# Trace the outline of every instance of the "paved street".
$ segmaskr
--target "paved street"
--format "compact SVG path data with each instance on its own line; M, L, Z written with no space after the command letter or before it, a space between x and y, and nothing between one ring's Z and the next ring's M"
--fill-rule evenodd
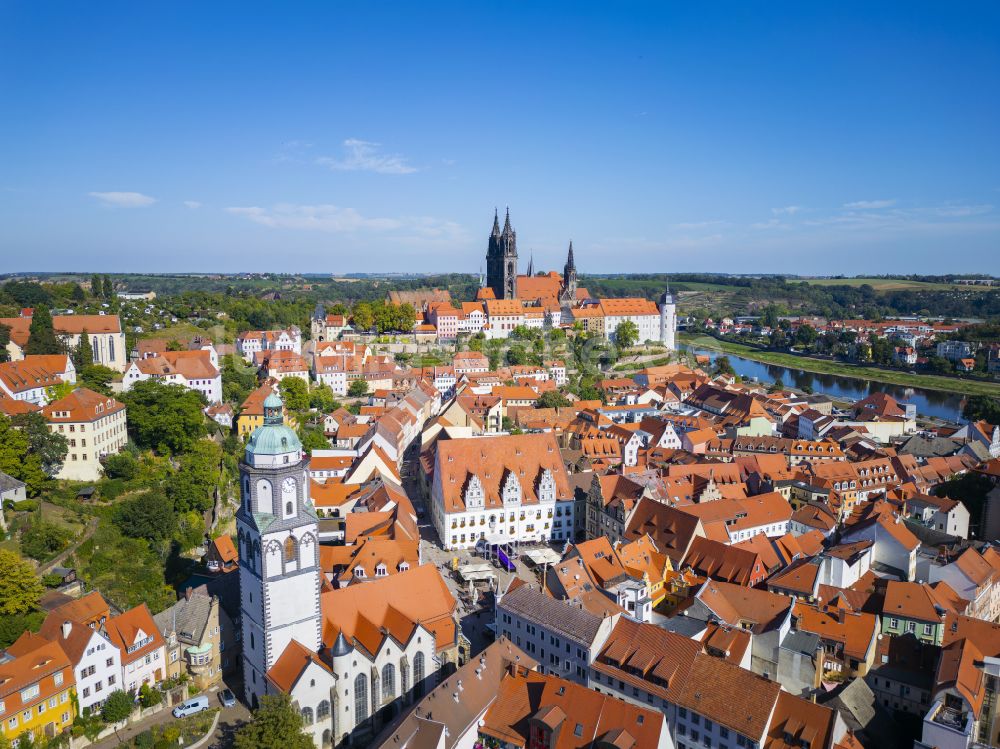
M164 710L128 726L92 745L92 749L116 749L121 743L129 740L153 726L168 723L175 720L169 707ZM231 744L231 736L236 727L246 721L250 715L249 711L239 700L234 707L223 708L213 739L207 746L220 749ZM217 695L223 686L213 688L203 693L209 696L211 707L222 707Z

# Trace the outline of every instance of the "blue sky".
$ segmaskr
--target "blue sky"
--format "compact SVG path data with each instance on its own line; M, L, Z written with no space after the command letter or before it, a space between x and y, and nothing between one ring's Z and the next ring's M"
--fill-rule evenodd
M642 3L185 3L50 3L0 3L0 271L479 271L495 206L510 206L524 265L533 250L537 269L561 266L571 238L581 272L702 271L815 273L1000 272L1000 4L984 3Z

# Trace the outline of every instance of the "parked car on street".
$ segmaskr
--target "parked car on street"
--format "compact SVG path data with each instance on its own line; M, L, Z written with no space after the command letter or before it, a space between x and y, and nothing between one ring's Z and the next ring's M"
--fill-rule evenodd
M236 699L234 693L228 688L222 690L219 694L219 700L224 707L233 707L236 703Z
M186 701L178 705L173 709L172 713L175 718L180 718L195 714L208 709L209 707L209 701L207 696L202 695Z

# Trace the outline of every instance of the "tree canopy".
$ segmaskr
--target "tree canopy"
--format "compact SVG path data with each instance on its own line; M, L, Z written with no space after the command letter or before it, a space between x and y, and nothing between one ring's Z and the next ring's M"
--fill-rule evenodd
M39 459L43 472L50 477L55 476L61 468L65 460L68 450L68 440L64 435L50 431L46 419L41 413L33 412L14 416L13 423L28 439L28 448L31 454Z
M283 693L263 696L260 701L260 705L253 715L253 719L240 728L236 733L233 745L235 749L312 749L313 741L303 732L301 715L293 706L289 695Z
M57 336L54 330L52 317L49 309L45 306L34 307L29 328L29 339L25 346L24 351L25 355L42 355L61 354L65 352L64 344Z
M220 467L223 455L221 447L213 440L201 439L194 443L189 450L178 457L180 468L168 476L166 490L176 512L181 513L192 511L204 512L212 507L214 500L213 494L220 479Z
M108 695L101 709L101 715L105 722L110 723L118 723L127 719L135 708L133 696L121 690L117 690Z
M0 615L21 615L29 613L37 608L44 589L41 581L36 575L31 565L14 552L7 549L0 549Z
M36 496L48 482L49 478L44 469L41 455L31 452L31 442L28 434L17 428L6 416L0 415L0 470L25 483L28 496Z
M973 421L983 420L993 425L1000 424L1000 399L984 395L978 395L969 397L963 410L963 417L968 420Z
M200 393L174 384L165 384L152 380L136 382L122 397L128 409L128 433L138 447L152 449L160 453L181 453L189 451L199 439L207 433L206 419L202 411L206 401Z
M635 322L631 320L625 320L618 324L615 333L615 342L621 348L629 348L633 346L638 342L639 334L638 328Z
M361 378L352 381L348 389L348 395L352 397L361 397L367 394L369 389L368 382Z
M304 380L298 377L287 377L282 379L279 388L284 405L291 411L296 412L303 412L309 410L309 393L308 386Z
M113 520L124 535L134 538L141 538L154 543L170 538L177 529L177 519L172 502L162 491L154 490L120 502L114 507Z

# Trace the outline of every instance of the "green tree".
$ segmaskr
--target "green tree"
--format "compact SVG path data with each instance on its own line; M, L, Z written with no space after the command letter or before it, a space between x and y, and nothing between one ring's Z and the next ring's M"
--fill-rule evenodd
M24 349L25 355L34 355L38 354L47 355L64 353L65 349L63 342L58 338L54 330L52 317L48 308L43 306L34 309L29 328L29 339Z
M85 368L93 365L93 351L89 336L85 329L81 335L77 345L74 350L72 356L74 365L77 371L81 371Z
M101 714L104 721L110 724L120 723L126 720L132 713L135 707L133 696L123 690L117 690L109 694L101 709Z
M535 408L547 408L566 407L571 405L570 400L563 394L557 390L551 390L543 393L535 403Z
M369 388L368 383L363 377L352 381L348 389L348 395L352 397L361 397L367 395Z
M340 403L337 400L329 385L314 385L309 394L309 406L323 413L330 413L340 407Z
M506 359L508 364L515 366L524 365L527 361L527 353L522 345L513 345L506 351Z
M10 327L0 323L0 362L5 362L9 360L10 355L7 348L10 343Z
M286 407L291 411L300 413L309 410L309 395L308 386L304 380L298 377L286 377L281 382L279 386L282 399Z
M302 442L303 449L311 453L313 450L325 450L330 449L330 443L321 429L314 427L301 427L298 432L299 437Z
M795 333L795 342L807 347L814 343L817 337L817 332L813 327L807 324L800 324Z
M154 380L136 382L122 397L128 409L128 427L130 436L140 449L152 449L160 453L182 453L191 449L207 432L207 423L202 410L205 404L203 396L196 391L172 384L164 384Z
M784 390L785 386L781 378L777 378L772 384L768 390L770 392L776 392Z
M80 285L79 283L74 283L71 294L71 298L74 303L78 305L84 303L86 300L86 293Z
M112 522L102 518L94 535L82 543L74 555L74 560L81 577L121 609L127 609L146 602L154 614L170 606L177 598L173 588L166 584L164 563L160 556L152 550L146 540L124 536Z
M358 302L354 307L352 311L352 321L354 328L360 331L366 331L371 330L375 323L374 312L371 304L367 302Z
M65 460L68 450L68 440L63 434L50 432L46 418L37 412L16 415L13 420L13 425L18 428L28 439L28 448L31 455L39 460L43 471L49 477L55 476L61 468Z
M44 590L44 586L33 570L31 565L10 549L0 549L0 615L24 615L36 610Z
M111 301L114 297L114 290L112 281L108 275L104 275L102 286L102 295L106 301Z
M31 558L41 562L47 561L68 547L73 535L68 529L43 520L36 520L24 529L21 534L20 543L22 553Z
M715 361L715 369L718 374L732 375L736 374L729 359L727 356L719 356Z
M615 342L621 348L626 349L636 345L639 337L639 332L636 323L630 320L626 320L618 324L615 333Z
M29 436L20 430L15 428L11 420L0 414L0 471L5 473L25 483L27 492L31 496L36 496L45 486L49 479L43 468L41 456L31 453Z
M969 397L963 409L963 417L970 421L978 421L982 420L994 425L1000 424L1000 399L984 395L978 395Z
M267 695L261 698L259 708L254 712L252 720L244 725L236 732L233 745L235 749L312 749L313 741L303 732L301 715L293 706L289 695L283 693L275 695Z
M215 441L203 439L193 444L189 451L179 456L180 469L168 476L166 484L167 494L178 514L193 510L204 512L212 507L214 500L214 493L219 480L223 456L221 447Z
M163 700L163 692L158 689L150 687L148 683L144 683L139 691L138 698L140 704L142 708L148 708L160 704Z
M102 365L93 364L77 370L78 380L78 385L110 397L112 394L110 387L111 382L115 379L118 373L111 369Z
M104 458L103 463L105 475L109 478L114 479L121 479L125 481L131 481L139 474L139 467L138 462L133 454L126 451L111 455Z
M154 543L171 538L177 529L177 519L172 502L161 490L153 490L118 503L113 510L113 520L124 535L134 538L142 538Z
M93 296L98 297L102 295L103 291L103 285L100 276L97 274L93 274L91 278L91 292Z
M242 404L252 391L258 387L257 371L238 357L230 355L223 358L221 371L223 396L223 401L239 405Z

